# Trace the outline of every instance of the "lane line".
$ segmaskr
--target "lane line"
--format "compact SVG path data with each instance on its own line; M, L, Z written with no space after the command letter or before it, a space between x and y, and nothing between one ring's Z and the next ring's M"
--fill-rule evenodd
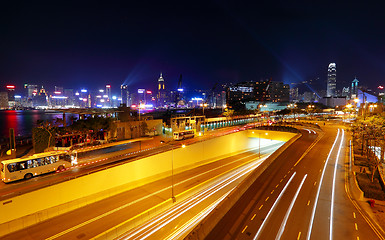
M383 232L382 228L376 222L372 222L372 221L361 208L358 204L355 199L353 201L352 192L351 194L348 180L349 182L349 172L347 168L351 168L352 164L352 158L350 155L348 167L347 165L345 168L345 191L349 199L355 208L373 231L377 236L380 239L385 240L385 239L382 234ZM352 154L352 148L351 139L350 142L350 154ZM353 177L355 177L354 172L353 173ZM353 211L354 215L356 214Z
M263 206L263 203L259 208L260 211Z
M292 200L290 205L286 213L284 218L277 235L276 238L276 240L282 239L281 238L285 229L286 224L291 212L295 202L304 183L307 177L307 175L306 173L302 180L299 186L293 199Z
M301 233L300 231L297 238L297 240L299 240L300 239Z
M122 209L137 203L148 198L156 195L171 188L170 186L164 188L143 197L135 200L119 207L111 210L93 218L74 226L56 234L46 239L46 240L50 240L55 239L75 230L87 225L100 219L104 217L114 213ZM152 207L137 215L132 217L128 220L124 222L134 219L143 215L149 212L153 209L166 203L170 200L168 199ZM228 171L209 179L206 181L201 183L190 189L192 190L201 186L207 182L211 181L216 178L219 178L227 174L235 169L233 168ZM261 160L258 158L253 158L254 155L257 155L258 153L240 158L252 157L251 160L237 167L240 168L257 159L262 162L266 157L261 158ZM185 180L177 183L176 182L175 186L180 184L186 181L191 180L205 173L201 173ZM205 172L208 173L214 170L214 169L221 168L221 166L218 167ZM223 165L224 166L230 164L230 163ZM238 162L238 160L232 162ZM186 192L190 190L186 190Z
M307 154L318 142L323 137L324 133L322 133L317 137L318 139L314 142L309 146L309 147L302 155L299 159L294 165L293 167L295 167Z
M334 148L336 143L339 136L340 129L338 129L337 135L330 151L329 152L326 162L324 165L324 167L323 171L321 175L320 183L318 186L317 195L316 193L315 204L314 202L311 218L309 225L309 228L307 234L307 240L310 240L310 238L314 221L315 214L316 210L316 207L318 202L320 191L322 184L326 168L327 164L330 158L330 156Z
M244 232L247 228L249 226L246 225L242 231L243 234Z
M336 174L337 170L338 162L342 146L342 145L344 141L344 129L342 129L342 136L340 141L340 145L338 151L337 156L335 160L334 169L333 179L332 190L331 204L330 213L330 224L329 239L332 240L333 238L333 223L334 209L335 191Z
M271 208L270 209L264 220L261 225L258 231L254 237L253 240L256 240L261 232L269 217L277 204L290 183L296 174L296 172L295 171L288 181L281 192Z

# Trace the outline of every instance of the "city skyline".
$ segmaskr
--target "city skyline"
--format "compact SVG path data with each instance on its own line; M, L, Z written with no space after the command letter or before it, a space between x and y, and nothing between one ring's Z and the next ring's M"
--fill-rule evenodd
M150 2L148 3L132 3L104 5L93 4L91 9L87 3L58 5L54 3L27 3L21 4L7 3L6 10L2 15L4 34L0 67L0 80L5 84L14 84L20 86L25 83L37 84L49 87L71 85L72 89L89 88L96 85L102 86L106 83L116 86L126 84L134 89L153 87L156 83L158 74L162 71L167 82L176 88L180 74L191 89L209 89L216 83L255 81L269 78L286 83L299 82L317 79L320 86L325 86L327 79L325 72L328 63L335 62L338 66L338 84L349 85L356 75L361 83L373 89L380 85L385 75L384 60L383 33L376 30L383 28L383 17L378 7L356 4L347 5L340 3L327 4L300 3L296 5L289 3L264 3L260 4L227 2L223 3L211 2L189 4L168 2L164 3Z

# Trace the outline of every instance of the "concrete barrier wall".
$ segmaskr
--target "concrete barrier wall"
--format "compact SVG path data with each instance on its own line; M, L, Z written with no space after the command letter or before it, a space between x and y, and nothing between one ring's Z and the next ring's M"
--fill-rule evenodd
M277 133L275 137L290 139L267 159L255 170L239 185L232 191L228 197L227 197L205 218L185 237L185 240L195 240L204 239L212 230L224 216L234 205L254 182L273 161L286 149L295 141L302 135L290 133L279 135L279 132L274 132Z
M201 142L186 146L186 148L180 148L141 159L84 176L71 180L5 200L0 205L0 236L53 217L100 200L119 193L171 175L171 165L173 160L174 169L174 173L181 172L218 159L256 146L252 144L248 135L252 134L250 130L236 133ZM289 133L285 133L269 132L268 136L282 139L291 137L295 134Z

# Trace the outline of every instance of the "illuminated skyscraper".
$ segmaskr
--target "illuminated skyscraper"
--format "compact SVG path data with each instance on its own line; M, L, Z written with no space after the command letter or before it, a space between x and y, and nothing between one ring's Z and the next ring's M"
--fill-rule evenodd
M351 99L354 99L358 97L358 86L359 80L355 77L356 78L352 81L351 90Z
M162 76L162 73L160 73L160 76L158 80L158 88L157 99L157 103L158 107L163 107L166 101L166 92L165 87L164 80Z
M160 73L160 76L158 80L158 93L165 89L164 80L162 76L162 73Z
M126 84L122 84L121 87L121 103L127 105L125 106L129 106L130 104L129 99L129 95L128 86Z
M336 63L330 63L328 67L327 84L327 97L336 97Z

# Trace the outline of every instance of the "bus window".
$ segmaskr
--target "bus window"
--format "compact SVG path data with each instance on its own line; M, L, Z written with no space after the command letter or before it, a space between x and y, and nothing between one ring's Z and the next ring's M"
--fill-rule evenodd
M9 163L7 167L9 172L13 172L16 171L16 163L11 163L10 165Z
M27 162L20 162L19 165L19 169L17 170L23 170L27 168L26 163Z
M33 167L32 162L33 161L30 160L26 161L27 165L27 168L32 168Z

